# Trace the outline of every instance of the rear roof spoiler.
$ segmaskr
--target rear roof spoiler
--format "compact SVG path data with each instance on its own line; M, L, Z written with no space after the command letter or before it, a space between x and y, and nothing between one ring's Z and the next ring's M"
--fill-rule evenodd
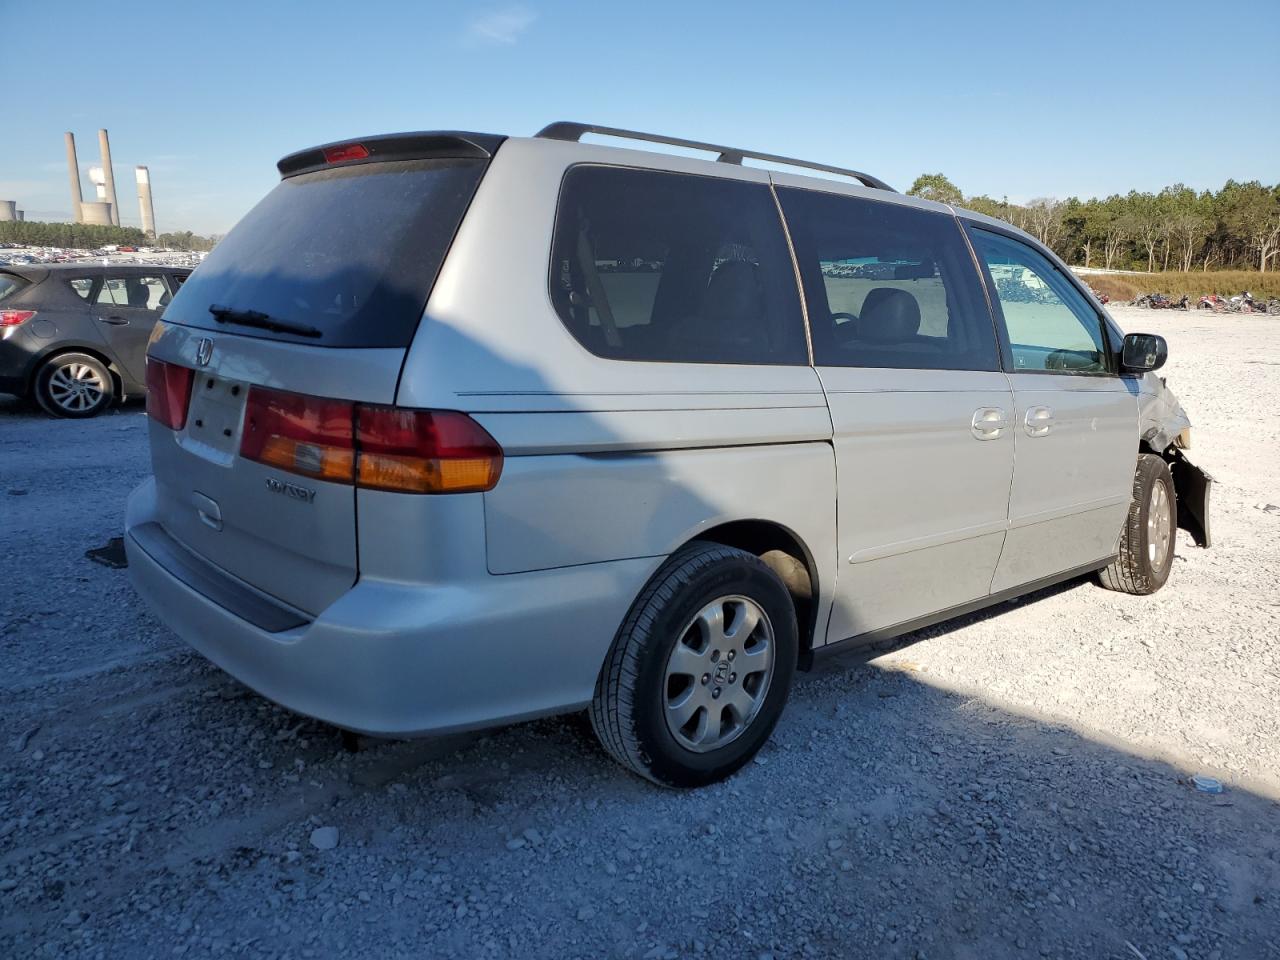
M490 159L506 137L499 135L453 131L424 131L351 138L302 150L288 155L276 163L281 177L286 178L317 169L381 162L426 159ZM326 159L326 152L359 145L363 150L360 155L332 162Z

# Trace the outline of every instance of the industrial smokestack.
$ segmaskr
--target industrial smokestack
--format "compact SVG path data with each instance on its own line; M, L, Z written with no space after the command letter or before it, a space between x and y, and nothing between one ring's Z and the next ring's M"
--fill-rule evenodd
M82 203L83 224L89 225L112 226L112 205L105 201L86 201Z
M17 221L17 214L16 201L6 200L0 200L0 221Z
M104 175L104 183L106 194L105 200L111 204L111 221L113 225L119 226L118 208L107 129L99 129L99 139Z
M72 212L73 222L78 223L82 222L81 204L83 199L81 191L81 184L73 132L66 132L65 138L72 202Z
M17 221L25 221L25 211L20 208L17 212Z
M141 213L142 229L148 237L154 239L156 235L152 195L149 180L149 172L146 166L138 165L135 170L138 195Z

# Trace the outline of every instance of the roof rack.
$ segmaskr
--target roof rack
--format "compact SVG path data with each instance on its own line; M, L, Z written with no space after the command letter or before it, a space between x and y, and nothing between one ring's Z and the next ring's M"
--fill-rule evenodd
M766 153L674 137L569 121L560 121L549 124L535 135L539 138L578 142L583 135L590 133L606 136L664 144L716 153L718 162L741 165L745 158L815 170L854 178L869 187L894 192L893 188L878 178L860 171Z

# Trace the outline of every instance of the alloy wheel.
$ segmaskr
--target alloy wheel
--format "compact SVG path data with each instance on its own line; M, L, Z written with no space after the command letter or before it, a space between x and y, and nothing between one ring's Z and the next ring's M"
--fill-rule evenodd
M1152 485L1152 490L1147 513L1147 545L1149 565L1154 572L1161 572L1168 561L1169 544L1172 533L1172 518L1171 503L1165 483L1157 482Z
M107 392L108 386L101 374L90 365L80 362L71 362L58 367L51 374L48 381L48 394L53 403L68 413L83 413L98 406Z
M668 659L664 680L664 710L668 731L682 747L700 753L718 749L738 738L752 723L766 699L774 669L775 645L773 627L766 612L754 601L743 596L724 596L705 605L681 633Z

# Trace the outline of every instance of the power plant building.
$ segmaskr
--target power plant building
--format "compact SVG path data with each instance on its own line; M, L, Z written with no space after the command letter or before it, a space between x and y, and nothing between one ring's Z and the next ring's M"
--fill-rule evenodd
M99 129L99 140L102 165L89 168L89 178L95 189L96 200L85 200L81 190L81 180L74 135L71 131L64 134L74 223L120 226L119 208L107 129ZM139 165L135 170L142 229L150 237L155 238L155 218L148 167ZM18 218L16 213L6 217L0 207L0 220Z

